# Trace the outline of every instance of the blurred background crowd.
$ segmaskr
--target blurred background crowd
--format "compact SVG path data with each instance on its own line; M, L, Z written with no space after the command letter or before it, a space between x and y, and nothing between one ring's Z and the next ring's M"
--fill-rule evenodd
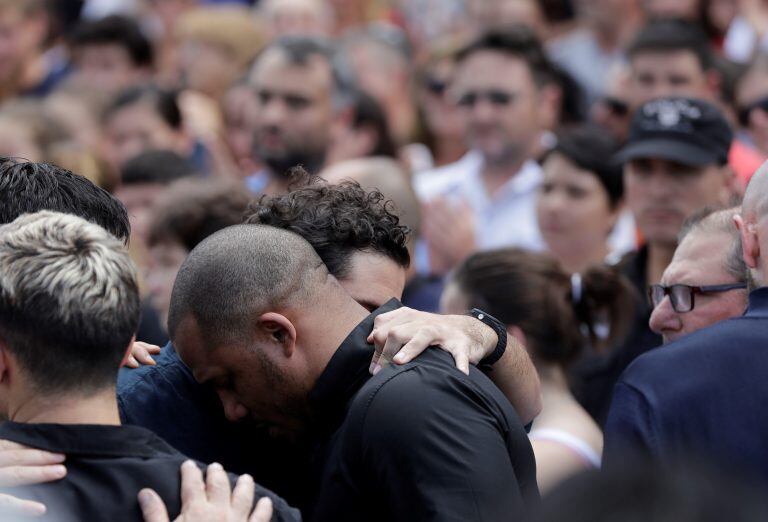
M144 306L138 340L162 346L173 278L188 253L211 232L239 222L253 197L284 193L308 181L296 178L296 164L333 184L351 177L364 187L379 189L413 233L403 303L421 311L451 311L475 305L518 327L546 386L568 395L563 416L586 449L574 466L561 466L564 456L552 451L552 481L601 458L603 426L616 380L639 354L745 308L745 267L716 282L742 284L730 309L721 303L696 324L670 308L654 310L645 297L648 284L659 283L673 259L684 221L702 210L737 205L751 175L768 157L768 1L753 0L0 0L0 155L62 165L108 190L126 205L131 221L131 253L141 272ZM544 299L559 284L578 302L582 295L606 305L590 320L576 307L575 329L549 327L574 313ZM538 467L547 470L547 429L539 429ZM655 143L644 134L659 131L679 146ZM563 405L545 394L544 415ZM501 247L521 248L504 254L477 254ZM724 251L733 234L722 228ZM515 295L527 299L516 311Z

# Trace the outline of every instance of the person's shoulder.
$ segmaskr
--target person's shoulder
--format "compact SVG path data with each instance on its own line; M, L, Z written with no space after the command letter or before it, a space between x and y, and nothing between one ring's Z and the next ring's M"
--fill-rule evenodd
M174 375L178 378L182 378L187 376L188 370L181 360L169 341L162 349L160 353L155 359L156 365L143 365L138 368L121 368L118 374L117 390L118 396L131 393L138 387L153 383L160 383L167 382L172 379Z
M660 347L642 354L630 364L620 381L637 388L652 386L665 387L685 383L690 384L692 379L705 378L708 372L717 370L711 365L713 358L724 356L737 345L742 345L749 337L754 337L744 317L737 317L722 321L708 327L698 330ZM687 375L686 379L680 380L681 371Z
M403 365L390 365L366 383L357 394L350 409L350 418L361 422L377 424L402 421L407 418L417 423L435 416L444 416L445 412L470 411L480 415L488 415L500 418L510 415L502 396L487 377L474 367L470 367L470 376L456 369L450 354L435 348L430 348L410 363Z

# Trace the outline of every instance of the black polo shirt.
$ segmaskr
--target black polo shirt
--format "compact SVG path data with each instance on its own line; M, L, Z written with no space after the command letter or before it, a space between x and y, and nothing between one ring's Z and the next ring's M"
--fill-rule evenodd
M24 424L8 421L0 424L0 438L43 450L66 454L67 475L62 480L18 488L7 488L2 491L22 498L40 501L47 506L47 514L41 520L53 520L57 522L106 520L113 521L143 521L137 498L138 492L145 487L153 488L165 502L171 519L175 518L181 510L180 487L180 466L187 459L150 431L134 426L40 424ZM256 498L269 495L275 506L275 520L296 521L301 519L300 515L275 494L257 485ZM237 477L230 475L233 484Z
M457 370L449 354L437 349L429 349L411 363L399 366L389 366L372 378L367 372L373 349L366 341L377 315L399 307L397 300L391 300L359 324L338 349L317 382L310 396L314 412L323 420L317 428L321 443L317 461L321 483L312 518L319 521L435 520L490 521L521 520L526 507L538 501L534 456L523 426L508 401L486 376L472 366L469 377Z

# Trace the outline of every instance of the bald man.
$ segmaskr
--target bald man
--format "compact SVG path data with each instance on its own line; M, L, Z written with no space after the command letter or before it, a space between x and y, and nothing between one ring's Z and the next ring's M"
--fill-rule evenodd
M717 463L768 479L768 418L763 411L768 399L768 351L765 346L768 335L768 289L765 285L768 260L761 252L768 252L768 164L764 164L754 175L747 189L740 214L733 218L741 234L743 258L757 286L749 295L748 308L743 315L694 332L638 358L625 372L616 387L605 431L605 466L617 465L628 451L640 451L666 463L683 457L713 460Z

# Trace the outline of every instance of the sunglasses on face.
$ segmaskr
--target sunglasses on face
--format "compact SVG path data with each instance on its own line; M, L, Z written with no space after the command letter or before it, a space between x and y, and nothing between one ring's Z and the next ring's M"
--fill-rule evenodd
M459 97L457 101L457 105L467 108L472 108L480 101L483 99L487 100L489 103L497 107L504 107L510 104L514 98L514 94L496 90L489 90L485 91L470 91L466 92Z
M608 96L604 96L600 101L613 115L621 117L625 116L629 114L629 104L617 98L612 97Z
M436 78L429 77L424 80L424 87L431 93L436 96L442 96L446 92L447 88L447 82Z
M766 96L738 110L738 119L740 124L744 127L749 126L749 120L751 112L758 107L764 111L768 112L768 96Z
M672 307L675 312L682 313L691 312L694 308L694 296L697 294L704 294L719 293L737 289L744 289L747 287L746 283L734 283L727 284L700 286L694 286L679 284L667 286L658 284L650 285L648 291L648 295L651 305L655 308L660 305L666 296L669 296Z

